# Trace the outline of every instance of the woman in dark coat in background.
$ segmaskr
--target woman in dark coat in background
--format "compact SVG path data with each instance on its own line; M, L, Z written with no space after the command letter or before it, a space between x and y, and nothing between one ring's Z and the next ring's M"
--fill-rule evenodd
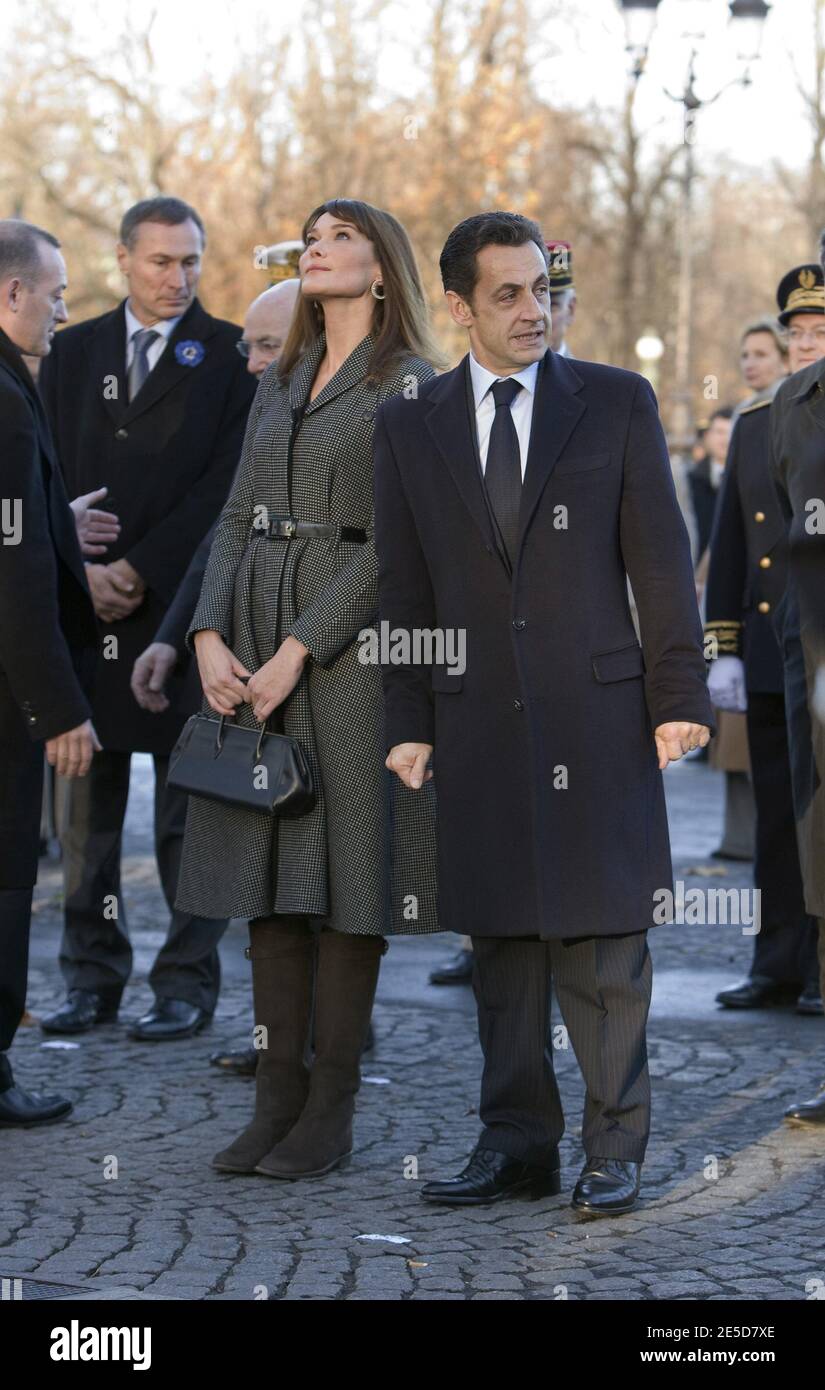
M266 1029L257 1072L255 1118L214 1163L222 1171L295 1178L327 1172L352 1150L351 1129L359 1067L387 933L437 931L434 790L423 799L387 772L380 671L358 636L377 618L377 587L372 504L372 440L375 412L384 400L403 391L413 393L434 374L425 300L412 249L404 229L391 215L358 201L340 198L317 207L304 226L300 301L280 360L265 373L252 407L239 472L221 517L188 641L194 645L205 696L212 710L254 728L274 712L283 731L299 740L309 757L319 797L313 812L284 821L197 797L191 797L177 903L210 915L249 917L256 1029ZM315 973L314 1063L310 1072L305 1063Z

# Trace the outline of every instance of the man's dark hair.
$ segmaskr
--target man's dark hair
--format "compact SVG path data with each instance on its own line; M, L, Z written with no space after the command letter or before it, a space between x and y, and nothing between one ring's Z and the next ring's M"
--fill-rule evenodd
M29 287L36 281L41 265L40 243L46 243L56 248L60 246L58 239L48 232L28 222L18 219L1 219L0 224L0 282L16 276Z
M492 211L475 215L462 221L449 234L440 257L440 269L444 289L454 291L466 302L470 302L478 277L477 255L487 245L520 246L534 241L547 264L547 251L541 231L537 223L521 215L503 211Z
M733 416L733 408L729 406L722 406L713 411L709 418L708 424L719 418L730 420Z
M141 223L148 222L160 223L164 225L179 225L191 219L200 230L203 247L206 243L206 236L203 222L196 210L182 200L171 196L160 196L140 201L127 210L123 217L120 228L120 240L129 250L133 247L137 228Z

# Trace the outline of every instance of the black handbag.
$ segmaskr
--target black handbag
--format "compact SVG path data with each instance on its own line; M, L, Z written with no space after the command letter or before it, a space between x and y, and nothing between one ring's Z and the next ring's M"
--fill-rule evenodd
M227 721L225 717L211 716L198 713L188 719L170 756L168 785L199 796L273 816L298 817L314 808L316 795L308 759L300 744L293 737L268 731L265 724L259 732Z

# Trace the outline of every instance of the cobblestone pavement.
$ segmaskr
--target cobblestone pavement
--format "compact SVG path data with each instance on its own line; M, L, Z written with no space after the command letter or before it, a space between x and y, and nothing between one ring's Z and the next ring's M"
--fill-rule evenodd
M421 1180L457 1171L476 1140L480 1058L470 989L431 989L426 974L455 947L452 937L398 940L385 958L376 1011L377 1049L365 1064L356 1128L356 1151L348 1167L325 1178L296 1184L215 1174L209 1157L247 1122L253 1083L218 1074L206 1061L217 1044L247 1042L251 1011L244 924L234 922L223 943L224 985L213 1029L196 1039L165 1045L131 1043L122 1022L80 1037L75 1047L45 1048L38 1027L21 1028L12 1056L25 1085L66 1092L76 1103L70 1122L38 1130L0 1132L0 1273L102 1290L126 1286L156 1298L197 1299L752 1299L805 1300L824 1284L825 1135L783 1127L781 1110L793 1099L814 1094L825 1077L825 1020L799 1017L790 1009L741 1014L718 1010L714 992L745 973L751 943L736 926L664 926L650 935L656 975L649 1041L654 1088L654 1129L644 1173L643 1203L629 1216L595 1222L576 1218L567 1203L582 1160L579 1123L583 1088L571 1050L555 1052L569 1127L562 1144L563 1194L534 1204L520 1199L473 1211L427 1206L417 1196ZM667 773L676 877L690 886L746 887L749 865L720 865L708 857L721 832L720 775L688 763ZM139 759L129 814L125 884L137 966L121 1017L134 1018L151 1000L145 977L165 925L149 841L151 774ZM60 873L53 862L43 869L36 897L29 1007L37 1016L61 995L56 959L60 922Z

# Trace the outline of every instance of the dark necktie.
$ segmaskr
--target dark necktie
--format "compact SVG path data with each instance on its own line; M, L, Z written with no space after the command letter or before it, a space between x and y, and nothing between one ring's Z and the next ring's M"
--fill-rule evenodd
M134 351L132 362L128 374L128 386L129 402L133 400L149 375L148 350L160 335L153 329L141 329L134 333L132 340Z
M522 484L519 440L510 409L512 402L522 388L520 383L511 379L495 381L491 389L496 409L489 440L485 473L485 486L511 565L515 562Z

